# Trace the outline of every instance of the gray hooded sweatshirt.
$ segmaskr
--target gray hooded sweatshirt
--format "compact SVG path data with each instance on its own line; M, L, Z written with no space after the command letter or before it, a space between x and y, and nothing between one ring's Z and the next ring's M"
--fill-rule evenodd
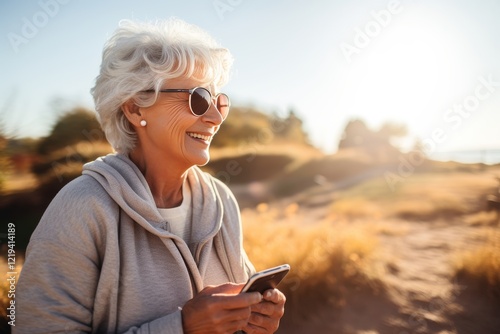
M254 270L243 249L240 213L234 197L226 185L195 167L189 168L185 185L191 188L192 199L191 240L189 244L170 232L168 224L159 213L148 185L140 170L125 155L113 154L84 165L82 175L65 186L52 201L31 237L16 293L16 321L13 333L183 333L180 307L206 286L228 282L244 282Z

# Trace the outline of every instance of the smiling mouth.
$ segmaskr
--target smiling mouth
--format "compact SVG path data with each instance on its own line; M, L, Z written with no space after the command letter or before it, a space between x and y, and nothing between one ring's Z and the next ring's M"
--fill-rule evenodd
M211 141L212 136L199 134L197 133L192 133L190 132L186 134L192 138L196 139L200 139L204 141L209 142Z

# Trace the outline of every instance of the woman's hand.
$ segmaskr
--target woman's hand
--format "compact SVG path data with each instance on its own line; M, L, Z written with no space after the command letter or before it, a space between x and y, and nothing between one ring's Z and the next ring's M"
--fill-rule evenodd
M286 300L285 295L280 291L276 289L271 289L264 292L263 299L259 304L256 304L251 307L252 313L247 325L243 329L247 334L262 333L274 333L279 327L280 320L284 313L284 307Z
M239 294L244 284L236 284L228 283L218 286L210 286L205 288L197 295L186 303L182 310L183 328L185 334L210 333L223 333L231 334L246 327L251 318L252 306L259 305L262 299L262 295L257 292Z

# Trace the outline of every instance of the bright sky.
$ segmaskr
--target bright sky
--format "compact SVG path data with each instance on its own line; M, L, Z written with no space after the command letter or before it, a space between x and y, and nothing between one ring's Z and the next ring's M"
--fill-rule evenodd
M500 2L496 0L359 0L270 1L260 0L198 0L178 1L156 0L142 1L134 0L110 1L48 0L31 1L1 0L0 5L0 57L1 61L0 102L0 115L8 130L19 136L39 136L48 134L57 109L78 104L92 108L93 104L89 91L98 72L103 44L121 19L151 20L175 16L206 29L235 56L234 75L225 89L235 104L252 104L266 111L285 115L291 107L303 121L313 143L328 152L335 151L342 131L351 118L362 118L371 127L376 128L388 121L406 124L412 135L424 140L429 150L438 151L473 149L500 148Z

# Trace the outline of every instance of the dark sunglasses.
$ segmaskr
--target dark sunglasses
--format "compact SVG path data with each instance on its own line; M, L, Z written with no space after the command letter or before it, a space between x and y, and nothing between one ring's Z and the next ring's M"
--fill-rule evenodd
M210 92L206 89L202 87L197 87L190 89L163 89L158 91L162 93L181 92L185 92L189 93L189 104L191 112L195 116L201 116L205 114L209 109L213 100ZM224 93L220 93L215 96L215 105L217 109L223 118L224 119L226 118L229 112L230 106L230 101L228 96ZM151 89L142 92L154 92L156 91Z

